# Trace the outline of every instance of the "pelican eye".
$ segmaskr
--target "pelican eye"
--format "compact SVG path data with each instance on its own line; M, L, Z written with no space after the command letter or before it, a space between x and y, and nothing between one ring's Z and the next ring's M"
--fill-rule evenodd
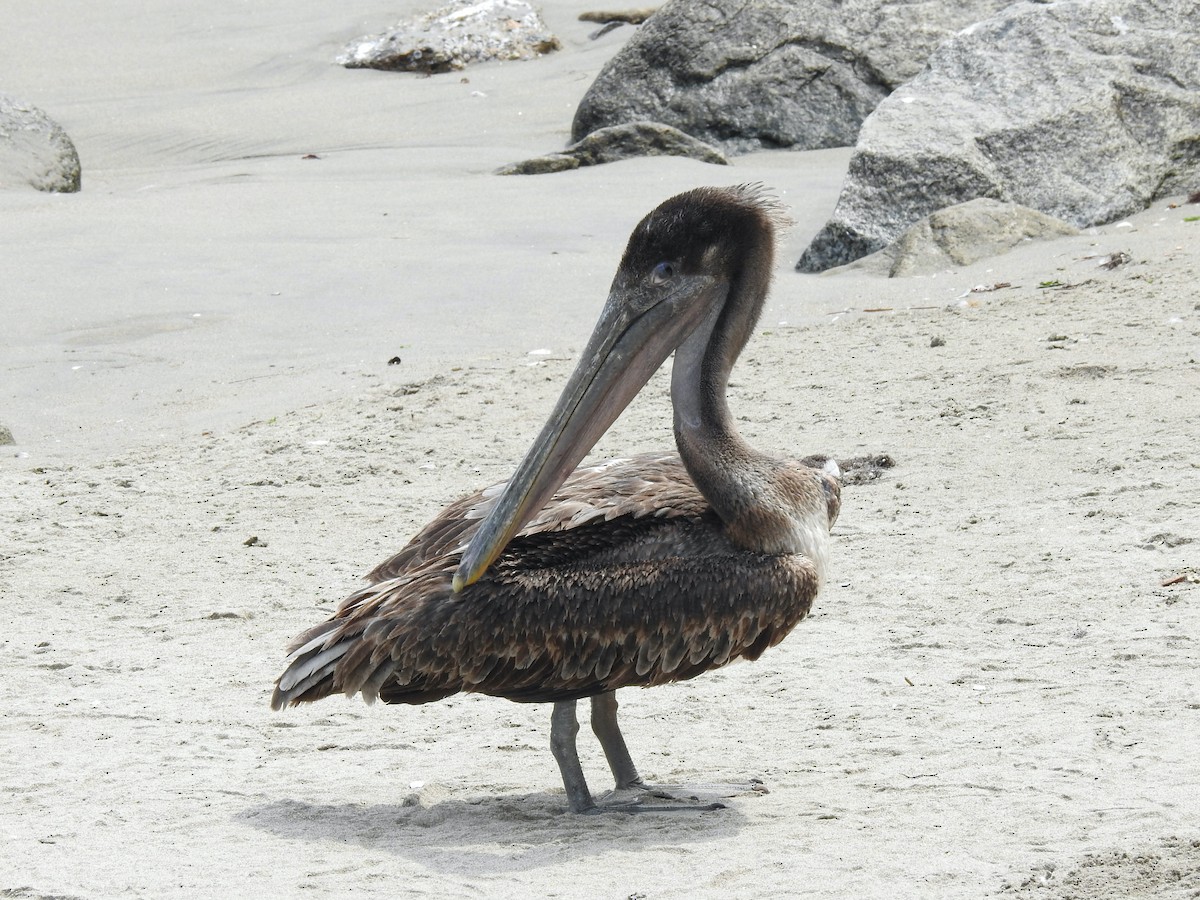
M655 266L651 273L651 279L653 283L660 285L672 280L675 276L676 272L676 267L674 263L667 261L662 261Z

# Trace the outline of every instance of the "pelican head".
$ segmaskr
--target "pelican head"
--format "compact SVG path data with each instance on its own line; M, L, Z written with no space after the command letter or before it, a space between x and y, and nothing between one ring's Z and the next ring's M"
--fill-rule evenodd
M595 329L543 430L466 549L452 581L455 593L478 580L519 530L537 513L672 352L692 336L705 343L696 378L723 391L725 377L755 326L770 278L774 229L784 218L776 202L755 186L700 188L670 198L642 219L632 233Z

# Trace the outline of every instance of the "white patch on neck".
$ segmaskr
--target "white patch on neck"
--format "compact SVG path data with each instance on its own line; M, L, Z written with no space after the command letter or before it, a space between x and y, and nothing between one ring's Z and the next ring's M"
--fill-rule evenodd
M811 560L816 571L819 585L823 585L828 570L830 551L830 535L827 523L818 520L817 516L806 516L793 520L793 538L796 543L796 551Z

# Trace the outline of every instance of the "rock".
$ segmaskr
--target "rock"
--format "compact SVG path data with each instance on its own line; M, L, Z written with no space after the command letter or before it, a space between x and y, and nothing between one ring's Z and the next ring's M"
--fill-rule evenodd
M924 71L878 106L864 124L835 212L801 257L797 269L813 272L844 264L888 245L913 223L936 210L979 197L990 197L1027 206L1082 228L1105 223L1145 208L1153 199L1182 192L1200 176L1200 52L1200 3L1163 0L1065 0L1053 4L1021 3L949 39L931 57Z
M0 188L29 185L41 191L69 193L79 191L81 186L81 168L76 148L64 130L41 110L0 93Z
M863 120L896 86L917 75L929 53L950 34L1007 6L1008 0L713 0L675 0L658 10L604 67L577 108L571 138L577 141L597 129L629 122L651 120L668 124L730 153L779 148L807 149L853 145Z
M640 25L656 12L656 8L642 8L619 11L613 10L586 11L578 15L578 21L601 23L602 27L588 35L590 40L597 40L610 32L624 25Z
M889 247L855 264L865 267L886 269L889 277L934 273L967 265L982 259L1003 254L1025 242L1077 234L1078 229L1067 223L1026 207L987 198L978 198L934 213L920 220L908 229Z
M1102 258L1098 264L1098 267L1110 271L1131 262L1132 258L1130 254L1124 251L1115 251Z
M565 152L542 155L503 166L496 170L497 175L529 175L548 174L580 168L580 161L575 157Z
M865 484L878 480L886 471L896 467L896 462L890 453L881 453L833 460L839 472L839 479L843 487ZM808 467L820 469L825 468L832 458L823 454L815 454L803 458L800 462Z
M11 445L16 444L15 439L10 429L6 426L0 424L0 446Z
M450 4L380 34L364 36L347 44L335 61L346 67L419 72L429 74L462 69L472 63L493 60L527 60L560 49L562 44L547 28L536 10L522 0L455 0Z
M622 23L638 25L643 23L655 13L656 8L652 7L607 11L603 10L595 11L586 11L578 15L578 20L603 24Z
M540 174L611 162L632 157L663 155L685 156L714 164L725 165L729 162L719 150L670 126L652 122L636 122L597 130L563 151L534 158L502 167L496 174Z

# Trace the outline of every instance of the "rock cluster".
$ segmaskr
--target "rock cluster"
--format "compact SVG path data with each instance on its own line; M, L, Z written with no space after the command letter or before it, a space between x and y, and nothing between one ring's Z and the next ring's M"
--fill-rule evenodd
M935 46L956 31L1009 5L1009 0L676 0L656 12L602 70L578 106L571 132L575 142L597 129L637 121L659 121L732 153L775 148L810 149L854 144L862 121L894 88L916 75Z
M1155 199L1188 191L1200 178L1200 3L1168 0L1065 0L1053 3L1022 2L942 43L922 72L883 101L863 125L835 212L801 257L797 269L817 271L852 261L888 245L916 221L940 209L981 196L1026 206L1079 227L1106 223L1144 208Z

